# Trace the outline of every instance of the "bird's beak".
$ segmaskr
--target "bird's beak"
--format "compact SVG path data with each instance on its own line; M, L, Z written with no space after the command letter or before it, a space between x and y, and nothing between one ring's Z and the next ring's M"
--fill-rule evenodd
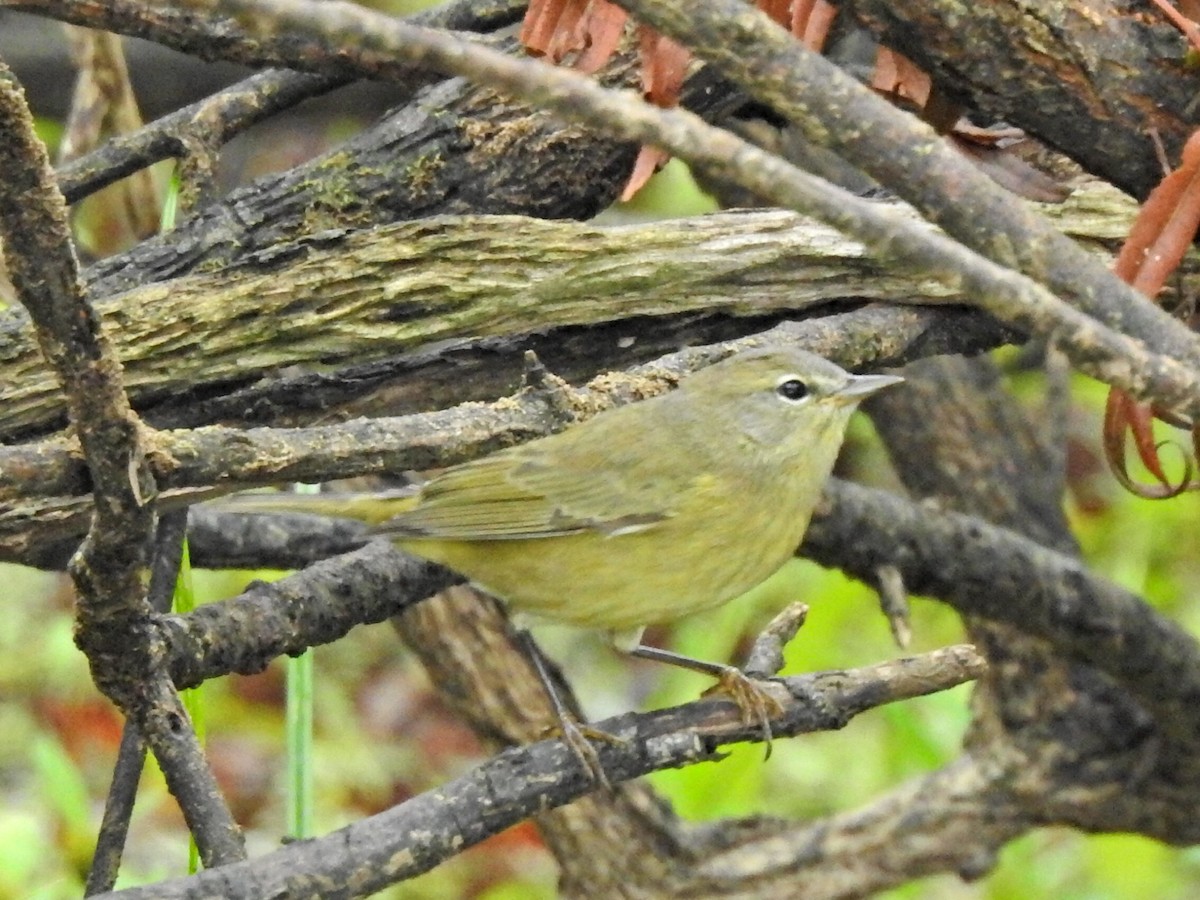
M837 400L843 403L856 403L883 389L904 382L903 377L891 375L856 375L851 377L849 383L838 391L835 396Z

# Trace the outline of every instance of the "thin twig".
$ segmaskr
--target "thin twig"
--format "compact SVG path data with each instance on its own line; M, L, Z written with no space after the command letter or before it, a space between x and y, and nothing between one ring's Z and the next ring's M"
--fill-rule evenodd
M467 774L384 812L359 821L319 839L294 844L248 862L110 895L124 900L220 897L230 898L311 896L321 893L320 885L354 883L354 896L361 896L422 872L532 814L570 802L594 788L559 739L507 750ZM980 676L985 663L970 647L960 646L869 667L783 679L791 699L778 721L777 734L790 735L841 727L857 714L886 703L937 692ZM681 707L642 714L630 714L596 723L596 727L628 740L596 746L604 768L614 782L711 758L724 745L758 737L758 729L745 727L737 710L721 700L701 700ZM490 812L484 822L470 813L483 802Z
M289 36L264 36L243 28L230 16L197 18L182 4L159 3L124 0L96 3L85 0L11 0L6 7L89 28L142 38L209 61L222 60L252 67L280 67L347 79L363 77L400 81L414 77L410 65L383 62L371 72L310 45L296 53L297 47ZM486 4L459 2L411 18L430 27L490 30L516 21L526 4L517 0L491 0Z
M207 146L219 146L257 123L313 97L320 96L354 80L350 74L313 74L288 69L259 72L202 100L167 115L133 133L116 137L95 151L58 169L60 189L71 204L123 177L163 159L185 155L190 142L198 141ZM474 0L456 0L412 16L412 21L431 27L487 32L514 22L524 4L507 0L485 7ZM67 1L38 8L43 14L74 18L109 13L112 8ZM123 31L136 31L136 9L129 19L105 22L107 28ZM413 90L429 80L420 73L396 73Z
M146 755L146 746L135 723L126 719L94 852L85 887L85 897L111 890L117 877ZM164 614L170 611L174 589L182 555L183 540L187 530L187 512L180 511L161 517L156 534L148 598L149 605L155 613Z
M1032 280L1006 268L945 237L912 229L895 215L818 179L683 110L663 110L605 89L583 76L538 62L516 59L444 33L416 27L346 4L328 5L288 0L189 0L188 6L235 17L246 29L263 34L286 28L295 38L338 51L367 65L382 55L470 78L615 137L656 145L715 175L804 212L857 237L884 258L940 281L950 279L979 307L1024 330L1046 334L1057 331L1076 368L1135 394L1200 416L1200 375L1179 360L1200 360L1200 347L1194 335L1164 314L1130 298L1137 295L1105 272L1096 285L1098 309L1135 335L1178 354L1178 359L1148 353L1141 342L1118 332L1069 305ZM731 15L744 19L750 12L739 2Z
M147 500L156 490L144 458L141 426L129 407L121 379L121 367L82 288L67 224L65 203L55 184L45 149L35 135L31 116L11 72L0 64L0 169L6 176L0 195L0 232L9 273L20 300L37 326L39 344L66 392L69 414L87 463L95 500L92 526L70 569L78 593L76 641L88 657L95 684L131 718L152 748L192 830L206 864L214 865L244 857L241 835L221 798L178 697L167 678L156 666L156 654L146 639L150 632L142 626L150 614L143 585L154 513Z

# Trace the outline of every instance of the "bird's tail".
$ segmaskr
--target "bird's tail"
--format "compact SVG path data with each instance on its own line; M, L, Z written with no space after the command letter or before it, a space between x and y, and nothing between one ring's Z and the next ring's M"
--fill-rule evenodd
M222 497L207 504L212 508L224 512L254 514L296 513L357 520L372 526L379 526L416 505L416 489L408 489L403 491L305 494L288 492L250 492Z

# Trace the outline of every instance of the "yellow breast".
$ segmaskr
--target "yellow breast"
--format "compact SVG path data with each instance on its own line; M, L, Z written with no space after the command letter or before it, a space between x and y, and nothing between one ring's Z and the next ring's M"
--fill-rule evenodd
M579 626L625 632L652 623L668 621L725 603L766 579L793 555L806 526L813 500L798 496L784 484L748 493L744 483L734 492L710 476L697 480L686 501L671 517L644 530L612 535L591 531L547 538L476 541L402 538L396 542L405 549L453 568L515 609Z

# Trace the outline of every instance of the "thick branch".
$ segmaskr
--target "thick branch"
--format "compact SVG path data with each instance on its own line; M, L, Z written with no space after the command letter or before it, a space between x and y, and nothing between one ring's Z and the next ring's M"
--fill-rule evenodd
M834 900L868 896L923 876L951 872L971 881L990 870L1002 846L1035 825L1028 812L996 776L996 761L971 758L968 754L927 777L911 781L862 810L830 816L807 828L764 821L748 828L745 834L716 833L725 823L712 825L709 848L671 896L719 900L732 896Z
M392 356L439 342L476 340L647 317L711 315L747 317L802 310L830 302L903 297L914 303L957 303L969 298L953 287L919 280L870 258L860 244L823 225L784 211L732 213L646 225L603 227L511 217L456 217L401 224L281 249L255 267L186 277L137 289L97 304L111 331L135 405L253 383L287 366L325 367ZM63 417L59 391L50 383L25 317L14 311L0 318L0 381L6 384L5 404L0 414L0 439L46 430ZM424 408L439 401L422 389ZM475 398L458 394L446 403Z
M1163 175L1154 146L1154 136L1161 140L1172 163L1200 119L1194 99L1198 82L1189 62L1186 38L1152 7L1101 0L1027 0L964 4L946 0L899 4L883 0L844 0L837 7L856 16L886 43L920 64L951 96L966 97L974 107L1036 135L1095 174L1142 199Z
M216 428L154 433L150 462L159 485L164 488L251 485L299 480L324 481L364 474L398 473L450 465L564 426L557 399L534 389L489 405L475 404L394 419L367 419L303 429L248 429ZM570 405L577 419L663 388L666 381L740 347L756 345L764 340L797 345L853 367L897 365L908 359L941 352L978 352L1002 337L987 324L947 309L939 311L869 307L846 314L781 326L739 342L691 349L663 357L624 378L611 376L571 396ZM52 441L0 451L0 557L56 567L59 554L46 543L81 532L90 512L89 483L80 461L66 442ZM181 502L196 502L193 493Z
M526 214L544 218L588 218L614 201L634 155L634 146L611 141L577 128L564 128L545 111L501 102L491 90L450 80L421 90L412 102L391 111L370 128L323 155L287 171L264 176L200 210L170 233L144 242L127 253L100 261L88 271L90 288L102 295L197 271L275 258L279 245L335 239L346 231L445 214ZM710 108L717 102L702 79L693 79L684 96ZM610 65L612 83L631 83L633 72L629 57ZM532 173L529 160L538 160Z
M859 243L820 223L783 211L730 213L643 225L607 227L512 217L451 217L394 225L281 248L255 265L149 285L96 304L111 333L136 408L197 411L205 394L253 384L285 367L359 364L442 341L468 341L642 317L757 316L842 300L905 298L905 302L938 304L969 301L962 288L915 277L905 269L882 265ZM15 310L0 318L0 381L8 385L0 421L0 439L10 440L52 428L64 416L58 392L49 381L24 316ZM1133 205L1098 187L1083 191L1060 207L1047 208L1064 230L1102 248L1100 240L1132 221ZM429 406L497 396L496 372L487 372L487 394L471 392L459 358L447 387L457 392L443 397L421 384L419 402ZM282 384L267 408L276 417L309 398L322 416L330 414L332 394ZM377 386L378 379L346 379L361 391ZM240 422L254 398L240 397L235 407ZM552 349L546 360L558 370Z
M587 80L569 73L509 58L463 43L444 33L429 32L347 8L288 6L281 21L318 43L329 40L320 28L331 24L354 38L331 42L349 58L391 53L417 63L465 73L490 84L500 84L524 97L556 107L561 114L627 138L652 141L761 193L820 213L827 221L865 236L876 249L938 278L957 270L964 290L988 309L1027 330L1061 331L1077 366L1141 395L1152 392L1167 405L1198 403L1190 371L1148 359L1136 343L1121 341L1022 279L992 267L954 245L915 234L866 204L813 180L724 133L706 128L685 116L660 112L604 93ZM1186 359L1195 347L1192 337L1167 318L1147 311L1122 313L1151 346L1175 348ZM1096 285L1109 309L1138 310L1126 289L1097 268L1085 269L1101 280ZM251 5L256 29L272 22L264 4ZM1036 230L1009 237L1022 247ZM1131 373L1126 359L1140 357L1139 373ZM238 219L250 222L258 218L249 210L241 210ZM1060 252L1052 241L1054 259L1079 259ZM315 21L322 27L303 29Z
M1042 219L1012 200L1012 196L955 151L929 126L881 98L831 62L805 48L761 12L747 11L741 0L620 0L620 6L689 47L765 104L787 117L815 144L831 149L904 198L958 241L1001 266L1011 267L1073 302L1074 306L1119 331L1140 335L1162 351L1194 365L1200 362L1200 343L1197 338L1085 254Z
M1181 747L1194 748L1200 740L1200 650L1194 637L1158 613L1143 600L1116 585L1090 575L1081 561L1045 548L1028 539L969 516L953 513L931 514L929 510L899 498L846 483L833 482L813 518L801 551L821 564L837 566L870 583L883 563L898 566L911 593L941 598L963 613L1010 624L1027 634L1038 636L1116 679L1153 712L1160 730L1178 740Z
M316 563L304 571L272 583L258 583L238 597L220 604L208 604L185 616L162 617L155 621L156 634L167 654L171 675L179 687L195 686L212 677L235 672L246 674L261 672L276 656L301 654L306 648L338 640L359 624L382 622L460 579L440 566L403 554L385 542L375 540L363 548L333 559ZM243 517L240 524L227 515L221 521L235 535L247 528L264 528L262 517ZM265 528L283 531L287 519Z

